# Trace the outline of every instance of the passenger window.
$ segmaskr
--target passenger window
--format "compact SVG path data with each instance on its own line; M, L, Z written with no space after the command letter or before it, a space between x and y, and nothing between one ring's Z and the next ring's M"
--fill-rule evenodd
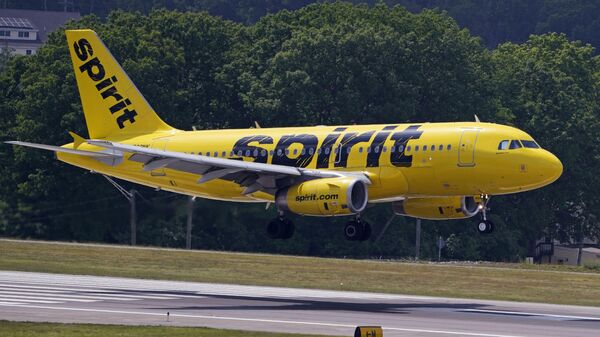
M531 140L521 140L522 145L526 148L540 148L538 144L535 141Z
M282 150L281 149L277 149L277 156L281 156L282 154Z
M517 149L522 147L521 143L517 140L512 140L510 143L509 149Z
M402 144L398 146L398 152L403 152L404 150L404 144L403 146Z
M419 150L419 145L416 145L415 148L415 152L418 152Z
M435 151L435 145L432 145L431 147L431 151Z
M210 157L210 152L206 152L206 156Z
M427 151L427 145L424 145L423 147L423 151Z
M378 147L380 146L376 146L374 150L375 153L379 153L380 148Z
M384 153L387 152L387 147L385 146L383 146L383 150L382 150Z
M256 157L258 157L258 149L255 149L253 152L253 156Z
M302 148L301 153L301 155L305 155L306 153L306 149L304 148Z
M371 153L371 147L370 146L366 148L366 152L369 153Z
M314 153L314 148L311 147L309 150L309 155L311 155L311 157Z
M451 149L451 144L448 144L447 146L447 150L450 151Z
M320 155L322 151L321 152L321 148L318 148L317 150L317 154Z
M390 150L391 153L394 153L396 148L395 146L392 146Z
M296 149L294 149L293 152L294 155L297 155L298 150Z
M250 156L250 150L246 150L245 152L245 156L248 157Z
M350 154L351 152L351 147L347 147L347 153Z
M499 143L498 150L507 150L509 146L509 140L503 140Z
M263 149L261 152L261 156L265 157L267 153L267 151Z
M238 150L237 156L240 156L241 158L242 154L242 150Z
M198 152L198 155L202 155L202 152Z
M289 156L290 152L289 149L286 149L285 152L286 156Z
M325 153L327 156L330 152L330 149L328 148L325 149Z
M443 149L443 145L440 144L438 148L439 151L442 151Z
M234 155L234 151L231 151L230 153L230 157L233 157Z
M363 148L361 147L359 147L359 153L362 153L363 152Z

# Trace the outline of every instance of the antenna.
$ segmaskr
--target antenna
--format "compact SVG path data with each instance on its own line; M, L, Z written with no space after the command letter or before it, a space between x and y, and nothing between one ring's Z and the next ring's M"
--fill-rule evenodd
M479 123L480 121L479 117L475 114L474 116L475 120L475 122Z

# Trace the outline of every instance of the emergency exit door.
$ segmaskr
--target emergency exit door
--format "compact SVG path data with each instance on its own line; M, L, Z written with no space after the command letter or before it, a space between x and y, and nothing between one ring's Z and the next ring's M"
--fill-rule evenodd
M479 131L479 129L467 129L462 131L459 145L458 162L458 166L466 167L475 166L475 149Z

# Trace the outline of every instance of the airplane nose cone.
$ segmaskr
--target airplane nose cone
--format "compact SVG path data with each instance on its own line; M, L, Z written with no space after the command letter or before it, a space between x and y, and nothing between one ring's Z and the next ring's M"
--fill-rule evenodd
M546 165L547 174L550 180L550 182L553 182L557 180L562 174L563 170L563 166L560 160L553 154L549 152L547 152L546 160L545 167Z

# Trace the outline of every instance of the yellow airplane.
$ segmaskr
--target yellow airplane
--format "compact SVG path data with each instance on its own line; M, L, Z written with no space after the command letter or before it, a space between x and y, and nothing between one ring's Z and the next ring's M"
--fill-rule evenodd
M67 30L66 34L90 139L85 139L73 133L74 141L61 147L16 141L8 143L55 151L61 161L99 173L155 188L196 197L241 202L275 203L279 216L268 224L267 231L272 238L290 238L295 225L285 216L289 213L314 216L354 215L345 227L345 235L348 240L364 241L370 237L371 226L359 217L369 203L390 202L396 214L418 218L439 220L468 218L483 213L477 229L483 233L490 233L494 226L486 217L486 206L491 196L522 192L542 187L555 181L562 173L562 164L553 154L541 148L530 135L513 127L481 122L327 126L197 131L184 131L173 128L161 120L93 30Z

